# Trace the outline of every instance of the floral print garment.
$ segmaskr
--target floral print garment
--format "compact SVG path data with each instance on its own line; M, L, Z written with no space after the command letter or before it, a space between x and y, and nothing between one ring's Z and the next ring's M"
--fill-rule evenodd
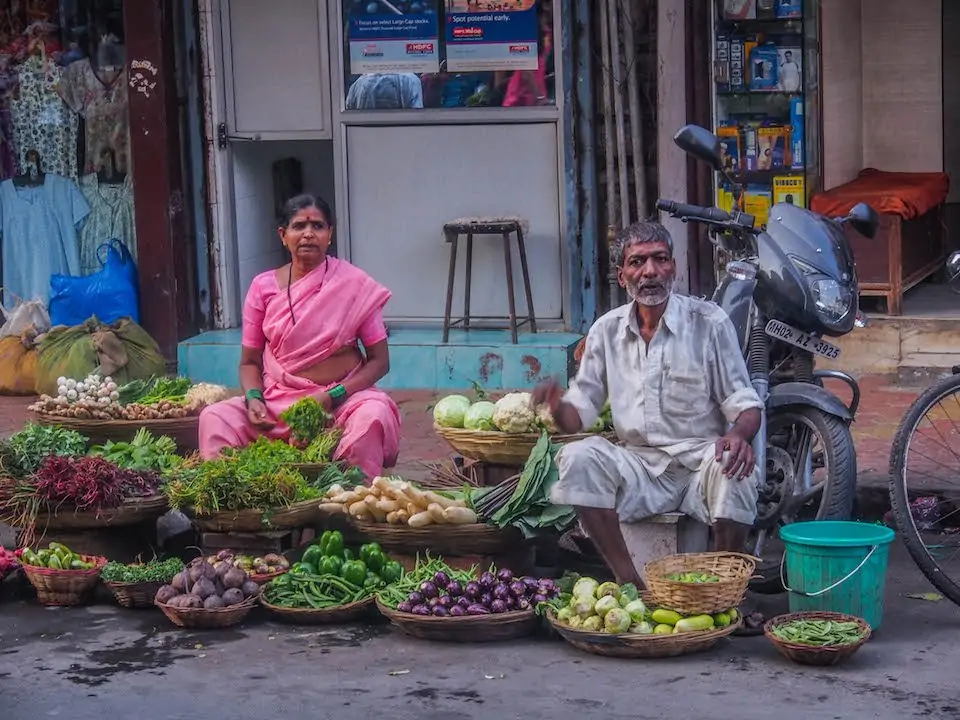
M18 67L19 96L11 101L13 129L13 143L22 173L25 167L27 151L34 150L39 153L43 171L73 179L77 179L77 159L78 119L57 93L56 88L63 70L51 62L45 62L40 56L32 56Z
M102 154L108 149L114 151L118 169L126 172L130 171L127 77L125 70L102 79L97 73L88 58L73 63L65 69L59 91L61 96L71 108L85 119L85 156L83 166L83 174L95 172L103 165Z
M96 173L82 176L79 182L80 190L92 210L84 223L80 237L80 269L83 276L102 270L102 266L97 254L99 246L113 239L119 240L126 246L135 260L137 256L137 250L134 211L133 184L129 173L123 183L116 185L101 183Z

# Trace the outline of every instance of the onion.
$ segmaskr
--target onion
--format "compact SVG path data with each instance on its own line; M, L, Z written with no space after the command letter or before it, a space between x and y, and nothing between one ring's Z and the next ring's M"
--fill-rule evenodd
M508 583L512 581L514 576L512 572L508 569L504 568L505 569L501 569L497 575L497 577L501 582Z

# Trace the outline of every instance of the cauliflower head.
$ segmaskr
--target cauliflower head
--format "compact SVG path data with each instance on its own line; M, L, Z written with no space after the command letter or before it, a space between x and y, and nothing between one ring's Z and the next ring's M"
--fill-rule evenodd
M493 422L500 431L510 433L521 433L529 431L536 421L536 415L531 405L531 394L526 392L515 392L506 395L496 402L493 414Z
M538 409L536 418L538 425L551 434L556 434L559 430L548 405L544 404L539 407Z

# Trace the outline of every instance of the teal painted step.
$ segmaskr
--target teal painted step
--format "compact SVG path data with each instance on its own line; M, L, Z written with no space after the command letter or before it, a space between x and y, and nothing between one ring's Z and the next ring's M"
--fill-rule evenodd
M391 371L377 386L389 390L426 389L440 390L469 389L473 380L490 390L529 389L542 379L553 377L565 383L574 366L573 353L582 336L571 333L521 333L517 345L511 344L508 330L451 331L449 344L441 344L441 329L393 328L390 334ZM237 372L240 356L240 329L207 332L181 342L178 348L179 372L197 382L208 382L234 387L239 386Z

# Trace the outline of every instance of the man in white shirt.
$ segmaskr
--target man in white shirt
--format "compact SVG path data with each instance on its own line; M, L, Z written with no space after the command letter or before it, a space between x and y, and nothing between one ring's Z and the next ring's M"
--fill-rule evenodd
M755 516L759 479L751 442L760 427L762 403L752 387L732 323L724 311L714 303L671 293L676 270L671 236L660 223L639 222L621 231L613 252L619 279L632 301L603 315L590 329L578 372L565 394L555 381L546 381L533 392L535 405L547 403L560 430L573 434L593 425L609 397L616 433L623 447L598 436L566 445L558 455L559 479L551 494L553 503L576 506L582 527L600 551L618 581L641 584L620 530L619 524L677 510L712 526L715 550L742 551Z

